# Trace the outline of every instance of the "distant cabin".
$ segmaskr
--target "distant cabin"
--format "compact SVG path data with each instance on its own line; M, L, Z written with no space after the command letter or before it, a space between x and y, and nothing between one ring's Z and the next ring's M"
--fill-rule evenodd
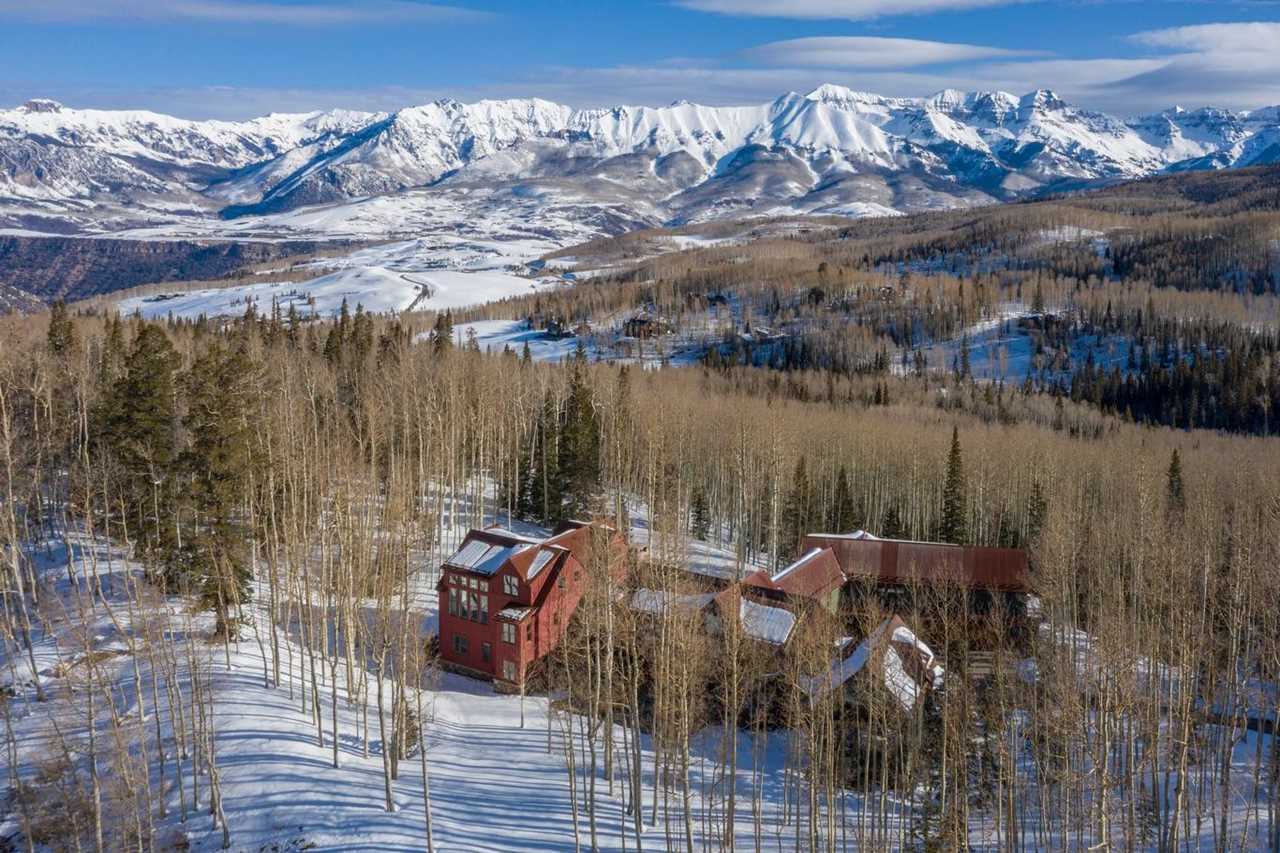
M662 318L647 312L642 312L631 317L624 321L622 329L624 336L639 339L647 339L669 334L673 331L670 323Z

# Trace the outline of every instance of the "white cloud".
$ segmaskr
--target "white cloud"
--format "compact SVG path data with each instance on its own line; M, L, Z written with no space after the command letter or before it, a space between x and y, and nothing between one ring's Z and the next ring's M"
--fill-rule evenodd
M766 64L809 67L874 69L885 68L901 68L986 59L1033 55L1032 51L1011 50L977 45L898 38L872 37L809 37L774 42L744 51L744 57Z
M919 14L990 7L1030 1L1026 0L678 0L679 5L695 10L729 15L809 19L835 19L862 20L892 15Z
M1280 22L1247 22L1243 23L1221 23L1178 27L1140 32L1130 37L1131 41L1148 46L1189 50L1206 53L1260 52L1275 56L1280 53Z
M287 3L268 0L89 0L0 0L0 14L17 19L65 23L110 20L133 21L177 21L186 20L237 23L321 26L392 22L435 21L487 17L486 13L459 7L401 0L373 0L346 2L313 2Z

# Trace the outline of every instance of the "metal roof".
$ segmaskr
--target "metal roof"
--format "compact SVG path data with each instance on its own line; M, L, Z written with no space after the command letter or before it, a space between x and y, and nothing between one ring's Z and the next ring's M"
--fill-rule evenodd
M1011 592L1032 592L1027 555L1023 550L879 539L857 539L841 535L811 534L804 539L804 548L826 547L831 549L845 575L851 579L873 580L881 584L904 585L915 583L953 583L971 588Z

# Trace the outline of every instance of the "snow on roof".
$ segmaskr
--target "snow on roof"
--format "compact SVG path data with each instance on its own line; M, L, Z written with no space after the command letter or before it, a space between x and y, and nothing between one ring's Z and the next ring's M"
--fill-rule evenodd
M520 621L533 612L533 607L527 607L507 606L498 612L497 617L514 621Z
M829 691L840 687L864 668L870 657L872 649L877 645L890 620L886 620L853 649L852 653L846 655L835 661L826 673L802 681L801 688L812 701ZM851 642L850 638L843 639ZM848 642L843 646L847 648Z
M775 583L777 583L794 571L802 567L808 562L821 554L823 549L815 547L810 550L800 558L771 576L771 580Z
M446 560L448 564L459 567L470 568L487 553L490 547L489 543L478 540L473 540L464 544L462 548L451 557Z
M519 533L497 526L484 529L483 533L528 543L538 543L543 541L539 538Z
M850 679L865 669L876 651L881 651L879 671L885 687L906 711L915 706L926 689L939 689L942 685L944 671L929 648L895 615L881 623L847 655L834 662L825 673L801 682L801 687L812 703L825 694L842 686ZM904 654L917 656L918 664L911 665L903 658ZM836 645L842 649L849 646L847 638Z
M496 574L509 558L532 546L525 543L514 545L491 544L477 539L466 543L460 550L445 562L449 565L470 570L479 574L490 575Z
M744 632L750 637L776 645L782 645L787 642L796 623L796 617L785 609L763 605L744 598L739 598L739 614Z
M636 590L631 599L630 605L633 610L655 614L661 614L678 610L694 611L703 609L714 597L715 593L691 594L684 594L642 588Z
M849 539L858 540L881 541L881 537L876 536L864 530L859 529L850 533L844 534L821 534L823 538Z
M546 566L556 554L555 550L544 548L536 554L526 574L528 579L531 580L537 576Z

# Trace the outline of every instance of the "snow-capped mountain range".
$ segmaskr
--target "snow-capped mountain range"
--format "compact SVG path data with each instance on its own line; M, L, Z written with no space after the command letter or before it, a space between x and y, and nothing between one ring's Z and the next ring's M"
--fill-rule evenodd
M345 215L301 218L303 210L357 210L363 198L402 198L406 207L449 207L470 218L504 206L519 206L526 221L545 212L549 222L573 221L600 233L636 226L774 213L889 214L1010 199L1050 189L1189 168L1223 168L1280 162L1280 106L1246 112L1174 109L1127 121L1069 105L1046 89L1027 94L945 91L929 98L890 98L827 85L757 106L711 107L682 102L659 108L576 109L537 99L461 103L448 99L387 114L338 111L269 116L244 122L190 121L147 112L78 110L40 99L0 113L0 227L79 234L198 227L212 233L254 221L321 231ZM413 219L390 214L382 219L388 232Z

